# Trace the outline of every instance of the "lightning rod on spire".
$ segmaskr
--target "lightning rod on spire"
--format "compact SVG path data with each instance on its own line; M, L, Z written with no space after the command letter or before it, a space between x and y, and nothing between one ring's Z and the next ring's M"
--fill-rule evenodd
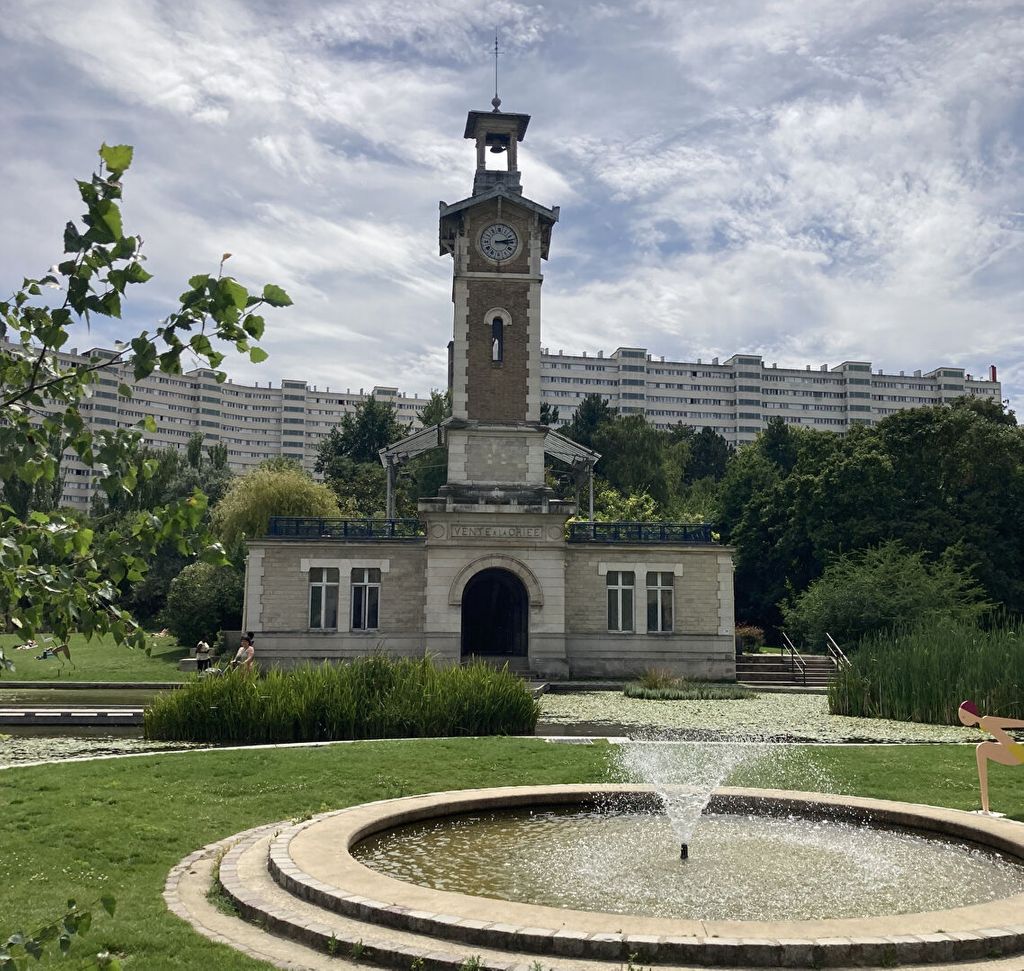
M498 31L496 27L495 33L494 48L494 63L495 85L495 93L491 103L495 112L500 110L501 100L498 94L498 62L499 54L502 53L499 49Z

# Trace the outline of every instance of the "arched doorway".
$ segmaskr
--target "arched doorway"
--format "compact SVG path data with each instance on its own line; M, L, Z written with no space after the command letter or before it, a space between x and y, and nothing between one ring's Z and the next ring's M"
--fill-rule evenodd
M529 599L525 585L513 572L499 568L487 568L472 577L463 589L461 609L461 656L476 655L523 657L528 656L528 633Z

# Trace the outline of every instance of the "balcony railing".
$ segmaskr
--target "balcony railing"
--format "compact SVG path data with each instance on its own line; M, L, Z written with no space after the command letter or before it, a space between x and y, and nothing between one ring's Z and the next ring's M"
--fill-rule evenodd
M423 525L418 519L330 519L306 517L271 517L267 536L278 538L305 539L321 539L339 541L382 540L421 540L425 534Z
M619 522L574 522L569 524L568 542L660 544L710 544L714 542L711 524Z

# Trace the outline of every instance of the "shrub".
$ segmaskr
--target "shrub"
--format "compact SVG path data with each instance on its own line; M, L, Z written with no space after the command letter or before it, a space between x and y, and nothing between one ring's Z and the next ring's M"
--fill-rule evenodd
M219 567L198 561L185 567L170 584L162 621L182 645L194 646L200 638L211 638L223 629L239 630L241 626L244 581L241 573L231 567Z
M854 644L867 634L901 625L910 627L931 619L975 623L993 608L969 573L956 569L950 556L933 563L925 562L923 554L909 552L898 542L892 541L838 559L825 570L822 576L789 603L780 604L788 631L811 649L822 650L826 631L843 646Z
M637 682L641 686L648 689L660 689L672 687L679 683L680 679L670 671L663 669L653 668L649 668L642 671Z
M849 666L837 673L827 693L831 713L957 725L957 708L964 699L974 700L982 712L1024 718L1024 623L1003 618L987 629L965 623L934 618L911 629L873 634L862 641Z
M763 628L752 624L740 623L735 626L735 635L738 640L743 651L754 653L758 652L760 648L765 642L765 634Z
M506 669L497 670L481 662L460 666L438 666L429 658L395 660L376 655L340 664L308 664L288 671L272 670L261 680L237 671L189 682L185 687L157 698L145 714L146 738L211 743L274 743L372 738L532 734L540 709L524 682Z

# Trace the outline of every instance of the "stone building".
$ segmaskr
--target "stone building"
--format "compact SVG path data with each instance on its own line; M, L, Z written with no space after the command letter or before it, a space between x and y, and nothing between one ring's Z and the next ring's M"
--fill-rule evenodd
M439 246L453 261L454 330L448 353L453 415L439 426L421 429L381 453L391 486L402 462L440 444L447 444L447 481L437 497L421 499L417 520L345 521L276 519L268 536L250 543L246 585L245 627L256 632L261 662L287 665L306 659L345 659L375 651L416 657L426 652L453 664L473 655L506 660L513 668L547 678L619 676L653 666L706 679L734 677L732 551L713 542L708 525L570 522L575 506L554 498L544 476L546 454L571 467L583 483L600 457L541 424L541 273L559 213L523 196L515 155L530 116L499 111L470 111L464 135L475 142L477 163L472 196L440 207ZM504 157L504 169L487 169L487 156Z

